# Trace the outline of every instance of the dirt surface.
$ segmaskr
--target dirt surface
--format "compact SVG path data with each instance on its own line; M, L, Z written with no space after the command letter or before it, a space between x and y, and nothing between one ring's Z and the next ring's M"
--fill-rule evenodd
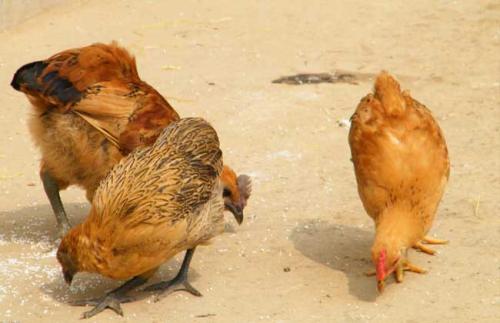
M18 24L56 5L69 0L0 0L0 31L3 31L10 27Z
M184 293L175 293L154 304L151 297L124 305L124 319L109 310L88 321L106 322L495 322L500 316L500 219L498 214L500 190L500 4L496 1L323 1L167 1L104 1L90 0L58 6L0 34L0 256L0 322L76 322L85 308L69 306L68 301L99 295L119 283L93 275L79 274L71 288L66 287L54 255L57 246L55 222L38 176L39 153L32 145L25 121L31 110L25 97L8 86L17 67L67 48L116 39L136 55L141 76L166 96L182 116L201 116L211 121L219 133L226 163L253 177L254 188L243 225L238 227L228 213L228 230L209 247L199 248L194 257L189 280L205 295L200 299ZM339 126L339 122L350 117L361 97L372 89L372 75L385 68L396 75L404 87L433 111L445 132L452 164L451 178L431 235L451 240L449 245L436 247L440 254L433 257L411 250L408 257L429 270L427 275L408 274L402 284L389 283L383 295L376 295L375 279L364 277L363 272L371 268L369 250L373 236L373 227L358 198L347 140L348 128ZM334 73L339 70L363 75L358 84L340 83L293 85L270 83L279 77L303 73ZM72 223L82 221L89 207L83 192L76 187L61 193ZM155 280L171 278L179 265L180 257L166 264Z

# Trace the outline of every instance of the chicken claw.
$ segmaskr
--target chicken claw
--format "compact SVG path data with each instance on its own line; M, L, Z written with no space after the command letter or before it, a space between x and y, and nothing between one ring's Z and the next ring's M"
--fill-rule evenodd
M421 243L423 242L417 242L413 247L413 248L425 253L429 254L430 255L435 255L436 251L431 248L428 247L423 244Z
M369 270L365 272L364 271L364 275L369 277L377 275L376 274L376 270L372 269L370 270Z
M448 242L447 240L435 239L427 237L424 237L421 242L419 241L412 247L430 255L435 255L436 251L426 246L422 243L423 242L426 244L447 244Z
M449 242L448 240L438 239L427 237L425 237L421 240L423 241L427 244L447 244Z
M415 265L414 265L407 260L403 260L398 264L394 273L396 281L396 282L400 283L403 281L404 271L408 271L416 273L422 274L426 273L426 270Z
M92 310L84 312L81 318L86 319L92 317L101 312L107 308L111 309L119 315L123 317L123 311L121 308L120 304L130 302L135 300L135 297L130 296L126 295L126 293L138 286L144 284L147 280L143 278L138 276L131 279L125 283L123 285L108 293L103 297L95 299L84 300L76 301L72 302L71 305L78 306L86 306L88 305L95 306Z
M169 281L166 281L151 285L145 288L144 291L158 291L159 293L154 297L154 302L157 302L170 293L174 291L178 291L183 290L188 292L195 296L201 297L203 295L191 285L187 280L188 273L190 262L194 253L195 248L187 250L181 268L175 278Z
M119 315L123 317L123 311L120 305L121 304L132 300L130 299L123 299L111 293L100 299L90 300L85 300L74 302L72 305L82 306L87 305L91 305L96 306L91 310L87 311L82 314L81 318L86 319L92 317L101 312L107 308L111 309Z

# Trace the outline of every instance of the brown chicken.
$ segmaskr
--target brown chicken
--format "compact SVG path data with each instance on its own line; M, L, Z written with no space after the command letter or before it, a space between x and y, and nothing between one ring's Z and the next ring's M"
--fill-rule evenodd
M383 291L385 278L394 271L397 282L402 282L404 270L421 273L425 271L409 262L406 257L407 249L413 247L434 255L433 250L422 244L422 242L439 244L447 241L424 237L431 227L448 179L450 167L447 148L443 135L437 123L428 109L412 98L408 92L401 92L399 83L386 72L382 72L376 79L374 93L364 97L359 104L352 118L349 140L359 193L365 209L375 222L376 233L371 252L379 291Z
M43 61L34 62L23 66L15 74L11 84L17 90L26 94L35 109L29 123L31 133L35 143L40 148L42 157L40 175L46 192L57 220L59 230L62 236L69 230L70 225L58 192L70 185L78 185L86 190L88 200L92 201L93 195L100 182L115 164L135 148L152 144L166 125L179 119L178 114L156 90L139 78L134 58L124 49L113 43L109 45L95 44L85 47L63 51ZM247 177L241 177L243 183L227 182L229 208L240 209L247 201L240 201L238 197L247 193L235 191L239 187L245 188L249 182ZM241 214L236 218L240 224L242 220ZM223 172L232 172L229 168Z
M153 145L136 149L113 168L97 189L89 215L83 223L76 226L62 239L57 254L66 281L69 285L77 272L93 272L118 280L129 280L124 284L97 300L88 300L74 303L78 305L90 304L97 305L82 316L88 318L109 307L122 316L120 303L132 300L128 292L143 284L155 273L159 266L181 251L187 250L182 266L177 276L173 280L152 285L145 290L161 293L181 288L197 296L202 295L186 281L189 265L195 249L198 245L208 243L211 238L223 232L224 226L223 214L224 208L221 174L223 169L222 154L216 132L207 122L199 118L187 118L170 124Z

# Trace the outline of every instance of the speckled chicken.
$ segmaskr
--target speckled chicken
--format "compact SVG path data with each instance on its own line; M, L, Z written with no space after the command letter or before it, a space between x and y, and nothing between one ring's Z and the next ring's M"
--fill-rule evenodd
M202 295L187 282L188 267L195 248L199 245L207 243L224 229L223 213L224 209L223 188L221 177L223 167L222 154L216 132L207 122L199 118L186 118L176 122L167 127L152 146L136 149L118 164L101 183L95 194L89 215L83 223L76 226L63 238L57 253L66 282L70 283L77 272L94 272L117 280L128 280L125 284L98 300L77 302L79 304L95 304L95 308L85 313L84 318L93 316L108 307L123 315L119 302L131 300L127 292L145 283L156 272L157 268L179 252L188 250L178 275L171 281L159 283L148 287L148 291L163 292L181 287L195 295Z
M397 282L402 282L404 269L423 274L423 269L411 264L406 257L407 248L414 247L433 255L434 251L421 243L447 243L443 240L431 239L425 236L431 227L448 179L450 167L447 148L443 135L436 121L428 109L410 96L408 92L401 92L398 82L386 72L382 72L376 79L374 93L364 97L359 104L352 118L349 140L359 193L365 209L375 222L376 233L371 252L378 284L379 291L383 291L385 278L394 271Z
M93 195L100 182L115 164L135 148L152 144L166 125L179 119L178 114L158 92L139 78L134 58L123 48L114 43L108 45L99 43L88 46L64 51L44 60L24 65L15 74L11 84L17 90L25 93L34 107L34 111L28 124L35 143L40 149L42 157L40 174L45 190L55 214L61 236L69 230L70 225L58 192L72 184L85 188L88 200L92 201ZM238 209L247 201L239 201L239 195L249 195L234 190L240 187L246 188L249 178L241 177L242 183L232 182L227 183L229 206ZM238 216L237 221L241 223L242 217ZM232 172L228 167L224 172Z

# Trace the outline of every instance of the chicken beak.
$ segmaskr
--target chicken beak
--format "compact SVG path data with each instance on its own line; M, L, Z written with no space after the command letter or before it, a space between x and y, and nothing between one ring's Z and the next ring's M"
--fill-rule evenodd
M71 285L73 278L74 274L68 271L66 271L62 274L64 274L64 278L67 284L70 285Z
M231 203L226 203L225 205L226 209L230 211L234 216L238 224L241 225L242 222L244 217L242 208L240 206L236 206Z
M379 293L382 293L384 290L385 285L385 281L383 280L377 280L377 289Z

